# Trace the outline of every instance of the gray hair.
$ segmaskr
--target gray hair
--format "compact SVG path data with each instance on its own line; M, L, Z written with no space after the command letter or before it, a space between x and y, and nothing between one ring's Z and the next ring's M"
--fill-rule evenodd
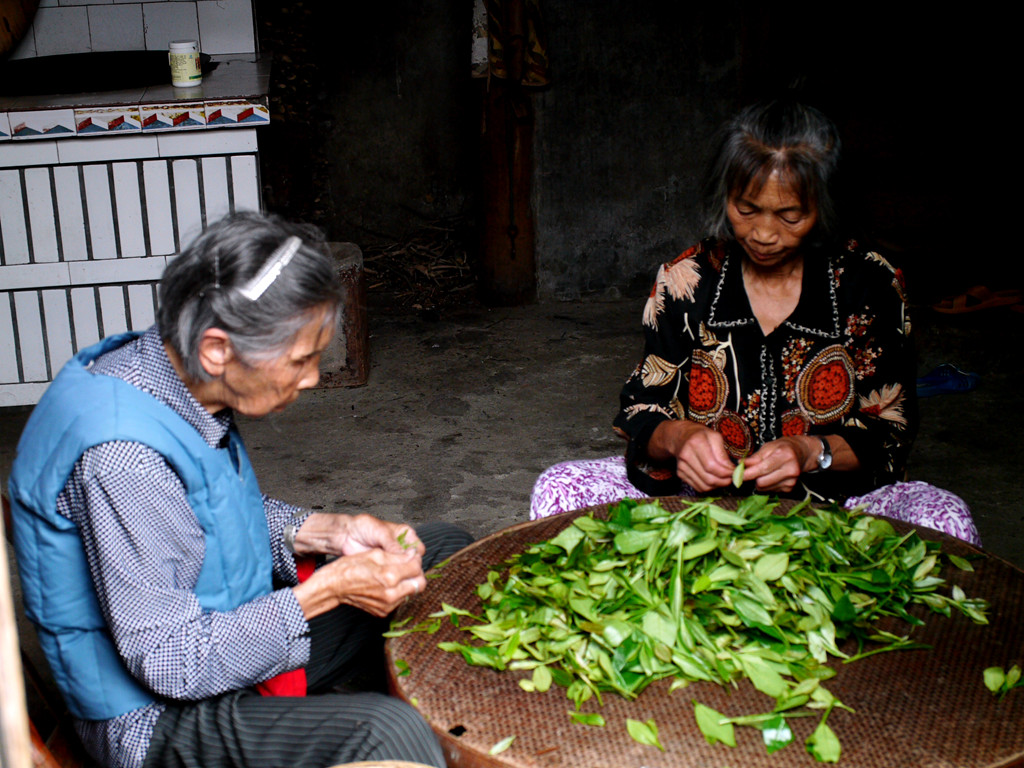
M782 180L791 186L805 208L817 209L818 220L812 237L823 239L836 234L838 219L835 202L834 182L842 145L836 127L825 115L811 107L792 100L777 100L755 104L744 109L720 129L703 186L703 210L707 235L729 239L734 235L726 214L728 199L752 186L755 193L759 191L773 172L778 172Z
M329 256L322 233L312 227L290 223L278 217L249 212L232 214L211 225L169 264L160 280L157 319L161 336L181 357L187 376L202 382L211 378L199 361L199 341L210 327L226 331L234 350L244 362L256 362L276 358L290 346L299 332L320 309L325 309L325 326L336 323L343 293L334 260ZM246 298L242 289L259 273L278 249L294 236L302 242L273 282L255 299Z

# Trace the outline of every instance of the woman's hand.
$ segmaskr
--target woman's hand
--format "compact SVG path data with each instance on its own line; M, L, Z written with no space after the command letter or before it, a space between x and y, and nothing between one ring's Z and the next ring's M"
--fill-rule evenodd
M788 492L793 488L802 473L817 467L817 457L821 451L821 443L817 437L807 436L790 436L766 443L756 452L745 459L744 481L754 480L757 491L778 492Z
M307 619L331 610L341 604L351 605L379 617L387 616L408 597L422 591L426 585L420 554L412 547L399 554L372 549L337 558L318 569L308 580L292 589Z
M735 466L727 451L721 434L703 425L688 421L667 420L657 426L648 444L647 453L651 458L662 460L675 459L677 476L695 490L701 493L728 486L732 481L732 473Z
M310 515L296 534L295 547L297 555L326 554L336 555L337 559L321 567L308 580L292 588L307 619L331 610L341 604L353 605L376 616L386 616L406 598L423 590L426 584L422 568L423 544L409 525L383 521L368 515L353 516L316 513Z
M754 480L758 491L787 492L793 489L801 474L817 469L817 459L822 450L821 439L827 439L833 456L830 471L852 471L860 468L859 460L845 439L838 435L819 436L815 435L801 435L782 438L765 444L745 460L744 480Z
M295 536L295 550L298 555L322 554L346 556L376 549L399 555L413 548L421 557L425 552L424 546L412 528L407 524L391 523L365 514L354 516L338 514L314 513L307 518Z

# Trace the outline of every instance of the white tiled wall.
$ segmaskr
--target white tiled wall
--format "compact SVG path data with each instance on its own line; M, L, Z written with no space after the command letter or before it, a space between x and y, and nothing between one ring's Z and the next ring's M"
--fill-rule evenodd
M91 51L107 51L145 50L145 40L142 5L138 4L128 5L98 5L88 8L91 43Z
M255 127L216 132L216 141L207 142L208 134L186 134L187 143L176 134L9 142L0 159L0 407L36 403L55 372L73 353L107 335L131 328L141 330L153 323L156 300L155 285L169 260L208 223L232 211L260 209ZM48 157L55 162L38 165Z
M127 50L166 50L171 40L198 38L202 52L209 54L247 54L256 52L252 0L41 0L32 27L9 57L18 58L96 51Z

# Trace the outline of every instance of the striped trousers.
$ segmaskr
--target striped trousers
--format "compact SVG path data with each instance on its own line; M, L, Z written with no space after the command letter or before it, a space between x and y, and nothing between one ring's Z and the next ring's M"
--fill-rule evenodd
M250 688L192 704L170 705L157 721L143 768L324 768L350 762L378 760L401 760L445 768L444 758L433 731L414 708L381 692L364 690L368 686L383 689L384 671L382 634L389 620L380 619L346 605L310 620L311 656L307 669L308 697L263 697ZM473 541L467 533L446 523L428 523L415 529L425 546L424 569L440 562ZM337 692L338 687L358 681L361 692Z

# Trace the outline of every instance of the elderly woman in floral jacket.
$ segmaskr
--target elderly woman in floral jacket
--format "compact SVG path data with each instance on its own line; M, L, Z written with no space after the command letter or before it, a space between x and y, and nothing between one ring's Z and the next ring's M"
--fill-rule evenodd
M744 491L827 498L933 528L979 543L967 505L955 495L923 483L901 483L916 427L914 362L903 277L881 255L839 238L831 188L841 146L835 127L824 115L807 106L789 101L758 104L743 111L722 129L705 184L705 213L710 237L660 267L644 312L645 354L623 388L615 429L628 441L625 457L566 463L549 468L536 482L531 511L533 518L621 498L716 492L742 478Z

